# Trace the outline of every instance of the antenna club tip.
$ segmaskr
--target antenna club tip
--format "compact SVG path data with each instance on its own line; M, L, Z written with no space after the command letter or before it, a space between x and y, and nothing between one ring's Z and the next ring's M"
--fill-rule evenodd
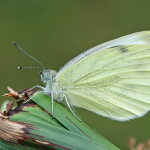
M13 41L12 40L12 45L13 43L16 47L18 45Z
M22 69L24 67L18 67L18 69Z

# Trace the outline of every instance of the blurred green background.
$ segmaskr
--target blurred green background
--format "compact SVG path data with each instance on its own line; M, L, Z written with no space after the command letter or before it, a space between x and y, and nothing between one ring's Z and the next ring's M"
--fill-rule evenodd
M58 71L64 64L77 55L85 50L104 42L108 41L127 34L150 29L150 1L147 0L143 1L132 0L134 1L125 0L127 1L97 0L63 0L65 1L59 0L25 0L27 1L19 0L12 1L12 0L3 1L5 0L0 0L0 68L1 72L0 85L0 94L2 95L7 92L6 86L9 86L16 90L33 87L33 86L38 85L44 86L40 80L40 76L38 73L39 69L31 69L17 70L17 66L39 66L36 62L27 56L21 51L11 44L13 40L22 48L42 63L46 68L50 68ZM135 136L138 142L143 142L150 138L150 134L149 130L150 124L150 112L143 117L126 122L119 122L111 120L81 109L76 109L79 114L84 117L89 124L101 134L115 145L121 149L127 150L126 144L130 136ZM8 98L2 97L1 98L0 105ZM8 99L12 101L12 98Z

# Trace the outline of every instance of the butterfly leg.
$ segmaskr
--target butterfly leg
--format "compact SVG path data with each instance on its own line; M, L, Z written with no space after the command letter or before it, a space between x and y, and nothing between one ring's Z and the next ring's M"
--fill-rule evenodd
M33 87L26 91L25 92L29 91L35 88L38 88L43 90L44 92L45 88L44 87L37 85Z
M41 92L43 91L38 91L37 93L30 97L27 101L26 101L22 103L27 103L29 101L36 95Z
M75 114L71 108L67 99L66 95L64 95L65 99L67 103L67 107L68 106L70 110L77 119L81 122L81 121Z
M53 90L51 91L52 101L52 117L54 117L53 112Z
M44 92L45 88L44 87L37 85L33 87L26 91L25 92L29 91L35 88L38 88L43 90ZM30 98L26 101L22 103L27 103L29 101L36 95L40 92L43 92L41 91L40 91L35 94Z

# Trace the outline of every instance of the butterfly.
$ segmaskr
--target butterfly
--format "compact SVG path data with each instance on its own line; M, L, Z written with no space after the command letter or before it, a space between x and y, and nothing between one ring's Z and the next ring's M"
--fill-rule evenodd
M128 35L127 35L111 41L101 44L90 49L80 54L71 60L66 64L57 72L53 70L49 70L44 68L42 64L32 57L34 59L42 66L41 79L46 85L45 87L35 86L41 89L44 94L51 94L53 104L53 99L59 102L66 102L68 106L76 118L80 120L74 113L71 107L79 107L84 108L97 114L115 120L121 121L125 121L139 117L140 117L147 113L150 109L150 31L143 31ZM53 113L53 105L52 106L52 115Z

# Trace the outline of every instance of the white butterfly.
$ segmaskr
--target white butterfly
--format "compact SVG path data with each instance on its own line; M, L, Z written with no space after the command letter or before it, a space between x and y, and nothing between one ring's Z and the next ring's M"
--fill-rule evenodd
M47 94L51 94L53 103L53 99L60 102L66 101L68 106L74 115L77 117L72 110L70 106L81 107L96 113L103 116L113 119L113 120L124 121L140 117L147 113L150 109L150 31L144 31L125 36L105 43L101 44L82 53L71 60L57 72L52 70L46 70L41 63L40 63L34 58L38 63L42 65L43 70L41 74L41 80L46 83L46 87L36 86L33 88L37 87L41 88L43 93ZM53 104L52 106L52 113L53 111Z

